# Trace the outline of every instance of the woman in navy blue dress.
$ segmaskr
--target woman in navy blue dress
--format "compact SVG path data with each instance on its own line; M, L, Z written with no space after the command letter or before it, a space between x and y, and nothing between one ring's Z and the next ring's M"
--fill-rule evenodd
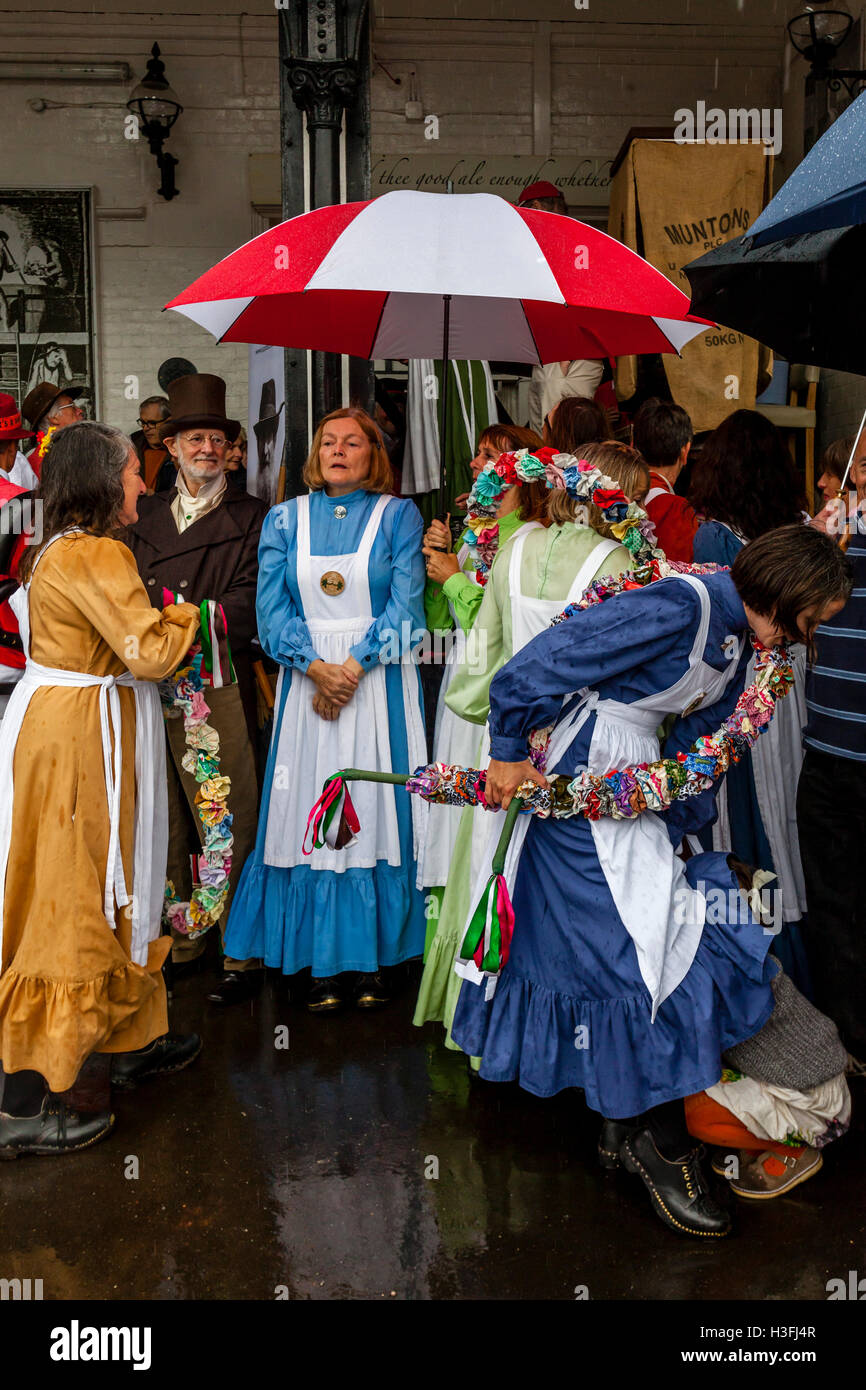
M747 909L725 854L703 853L683 862L675 849L713 813L712 791L674 804L664 816L649 812L631 820L529 819L514 890L515 927L511 953L493 994L469 978L462 986L452 1031L462 1050L481 1057L480 1075L488 1080L514 1080L541 1097L575 1085L605 1118L606 1146L646 1182L656 1212L671 1228L689 1235L719 1237L729 1233L731 1217L712 1199L685 1124L683 1098L719 1081L722 1050L760 1030L774 1008L770 981L777 967L766 958L771 939ZM533 640L503 668L491 685L491 753L485 797L493 808L507 805L522 780L545 781L527 759L528 733L553 723L547 771L571 776L583 767L597 773L658 758L657 725L670 712L680 716L673 738L683 746L720 726L742 692L749 628L768 647L790 637L807 638L818 622L843 605L850 584L847 562L827 537L793 525L745 547L732 573L672 577L590 607Z

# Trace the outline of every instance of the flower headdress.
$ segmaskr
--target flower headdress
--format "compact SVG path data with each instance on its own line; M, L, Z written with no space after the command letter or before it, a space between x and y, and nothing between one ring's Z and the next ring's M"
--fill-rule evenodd
M527 482L543 480L548 488L565 490L579 503L596 505L611 532L630 553L633 565L627 575L616 580L595 581L578 606L584 607L623 588L636 588L672 573L710 573L718 570L718 565L690 565L669 561L658 547L654 528L644 508L626 497L617 481L586 460L547 447L531 452L527 449L503 453L496 461L488 463L476 479L468 500L467 543L473 555L478 583L485 584L498 548L498 512L504 493L509 487ZM570 605L564 616L570 616L578 605Z

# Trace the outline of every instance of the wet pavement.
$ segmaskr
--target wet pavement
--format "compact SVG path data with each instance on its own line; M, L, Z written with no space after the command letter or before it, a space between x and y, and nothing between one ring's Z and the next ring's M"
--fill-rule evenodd
M463 1055L444 1050L439 1026L412 1027L412 988L381 1013L314 1017L287 1001L284 981L274 974L257 1000L222 1011L205 1002L212 973L177 983L170 1026L203 1033L204 1051L189 1070L115 1097L116 1131L94 1149L61 1159L24 1158L0 1166L0 1277L42 1278L44 1299L536 1299L573 1300L585 1288L590 1299L826 1300L826 1281L865 1267L866 1204L862 1179L866 1142L862 1110L866 1081L854 1081L854 1127L847 1137L827 1149L823 1171L785 1199L737 1205L737 1235L706 1245L669 1234L652 1214L641 1183L623 1174L604 1175L594 1164L598 1122L575 1092L542 1102L517 1088L471 1080Z

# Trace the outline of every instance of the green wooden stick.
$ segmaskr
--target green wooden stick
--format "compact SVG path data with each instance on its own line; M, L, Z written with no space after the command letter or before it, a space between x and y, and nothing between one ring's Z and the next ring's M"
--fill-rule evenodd
M506 855L518 817L523 805L522 799L514 795L506 812L506 819L492 861L492 875L499 875L503 873Z
M344 769L339 774L345 781L360 780L397 785L405 785L409 779L409 775L374 771L367 771L355 769Z
M515 795L507 808L505 822L493 857L492 871L494 875L503 873L505 859L518 816L523 806L523 800ZM396 785L406 785L410 775L352 769L343 769L340 774L345 781L361 780Z

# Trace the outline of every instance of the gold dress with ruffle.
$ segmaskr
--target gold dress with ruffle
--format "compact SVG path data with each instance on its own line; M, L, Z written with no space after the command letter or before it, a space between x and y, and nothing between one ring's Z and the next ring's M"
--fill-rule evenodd
M144 1047L167 1030L167 1000L161 968L172 942L168 935L151 942L146 967L130 960L132 924L130 909L117 910L113 932L102 911L110 831L104 771L98 687L54 687L34 691L15 746L12 836L6 873L0 993L0 1060L6 1073L32 1068L43 1075L54 1092L71 1088L85 1059L93 1052L114 1053ZM154 609L129 549L117 540L78 534L54 542L36 567L29 594L31 658L40 665L105 677L130 671L137 679L158 681L175 671L195 636L200 612L189 603ZM132 885L135 800L135 698L133 688L118 687L122 716L122 796L119 835L125 882Z

